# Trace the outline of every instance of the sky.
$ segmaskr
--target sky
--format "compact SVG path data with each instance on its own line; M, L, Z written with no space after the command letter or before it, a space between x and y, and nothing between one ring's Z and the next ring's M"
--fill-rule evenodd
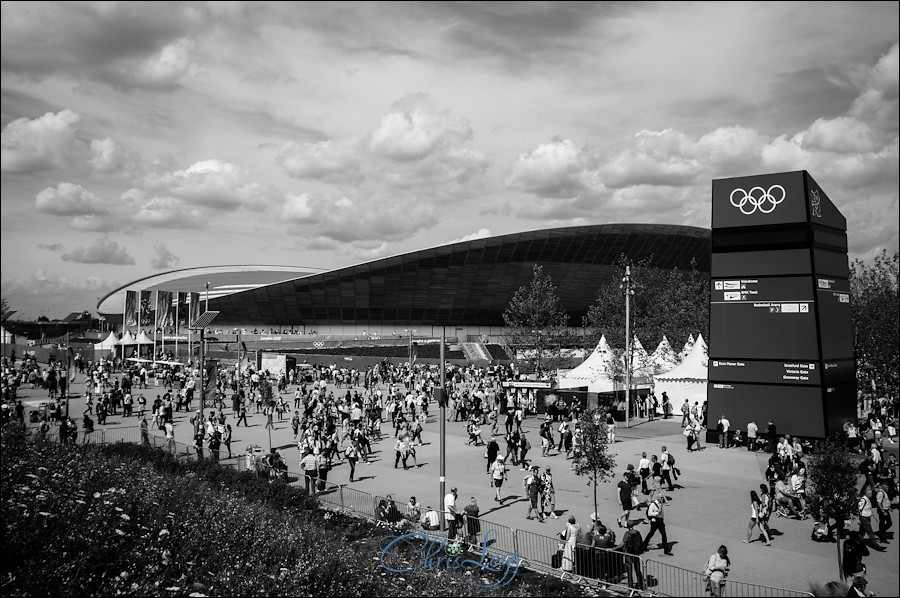
M712 179L807 169L847 218L851 259L868 259L883 250L898 250L898 128L898 2L725 2L278 3L2 2L2 184L0 192L2 295L21 318L63 317L71 311L94 310L99 297L130 281L172 269L231 264L261 264L335 268L455 241L558 226L637 222L710 226Z

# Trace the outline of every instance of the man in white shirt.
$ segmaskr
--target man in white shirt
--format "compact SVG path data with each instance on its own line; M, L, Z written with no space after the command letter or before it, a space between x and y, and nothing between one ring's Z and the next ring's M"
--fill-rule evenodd
M758 432L758 427L755 421L751 421L747 426L748 451L756 451L756 447Z
M431 531L437 530L439 527L439 514L430 506L428 506L426 512L422 516L420 520L423 529Z
M719 448L729 448L728 432L730 427L730 423L728 419L724 415L723 414L718 422L717 428L719 436Z
M462 521L456 506L456 500L458 495L457 488L453 487L449 493L444 498L444 505L445 517L449 528L448 535L448 539L455 539L458 522Z
M668 484L668 491L674 491L674 486L671 477L671 466L669 463L669 454L666 446L663 446L659 458L661 465L661 484L664 482Z
M651 473L650 466L650 461L647 456L647 452L643 452L638 466L639 474L641 479L642 493L646 495L649 494L647 483L647 479L649 478Z

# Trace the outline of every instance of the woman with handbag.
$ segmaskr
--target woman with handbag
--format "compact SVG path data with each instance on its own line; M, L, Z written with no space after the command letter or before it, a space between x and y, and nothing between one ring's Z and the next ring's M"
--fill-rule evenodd
M719 597L724 595L725 580L730 569L730 562L727 549L724 545L721 545L716 553L711 555L705 568L702 575L703 579L707 582L707 589L710 595Z

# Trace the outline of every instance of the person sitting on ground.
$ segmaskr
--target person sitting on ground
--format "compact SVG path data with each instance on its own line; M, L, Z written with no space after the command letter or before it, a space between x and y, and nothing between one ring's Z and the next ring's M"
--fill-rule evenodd
M794 517L799 520L807 517L800 514L795 506L794 502L797 497L793 493L787 486L781 475L776 475L775 494L775 498L777 506L785 509Z
M438 530L440 525L439 519L439 515L433 507L428 506L425 512L421 517L419 521L423 529L430 531Z

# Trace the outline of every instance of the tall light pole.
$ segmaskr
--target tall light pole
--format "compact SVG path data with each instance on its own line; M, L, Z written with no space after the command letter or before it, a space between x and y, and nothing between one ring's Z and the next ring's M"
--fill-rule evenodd
M403 331L410 333L409 334L408 352L409 358L409 362L410 374L412 374L413 364L413 359L412 344L413 334L418 331L414 329L407 329Z
M439 419L439 432L440 436L439 453L440 460L439 481L439 499L438 504L443 505L444 498L446 494L446 481L445 472L446 462L445 458L446 454L446 406L447 402L446 387L445 342L445 331L442 327L440 351L440 381L439 404L440 408ZM444 531L446 518L443 513L440 518L441 524L441 530Z
M206 290L205 295L205 307L204 311L208 312L209 311L209 307L208 303L209 299L209 292L210 282L206 282L205 287Z
M630 401L631 379L632 345L630 329L630 298L634 293L632 280L630 270L630 266L626 266L626 272L621 285L625 295L626 320L625 325L625 369L626 427L630 427Z

